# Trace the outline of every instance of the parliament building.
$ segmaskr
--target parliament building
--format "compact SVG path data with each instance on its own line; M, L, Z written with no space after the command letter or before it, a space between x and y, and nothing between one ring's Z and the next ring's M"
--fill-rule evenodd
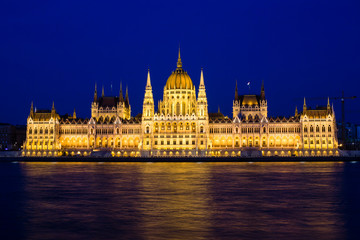
M331 156L338 155L338 148L337 133L334 109L328 99L327 106L312 109L308 108L305 101L301 113L296 108L294 116L288 117L269 117L267 101L263 83L259 95L239 95L236 85L233 103L233 113L231 117L225 116L221 113L209 113L203 70L201 68L200 83L197 91L190 76L183 68L179 50L177 67L171 74L164 87L163 98L159 103L156 112L149 70L147 76L142 113L134 117L131 113L131 108L127 88L124 98L121 86L119 96L106 96L103 88L100 96L95 85L94 99L91 105L91 119L77 118L75 111L72 116L68 115L62 116L57 113L54 104L51 110L34 110L32 103L27 122L26 140L23 147L23 156L102 156L125 157L164 157L227 156L231 157L242 156L246 157L271 156Z

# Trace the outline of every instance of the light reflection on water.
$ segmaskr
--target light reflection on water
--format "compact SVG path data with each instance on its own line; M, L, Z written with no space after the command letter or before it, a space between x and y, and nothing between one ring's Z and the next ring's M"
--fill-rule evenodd
M1 166L12 169L9 177L1 171L1 181L6 177L15 181L15 192L11 192L13 188L6 188L14 196L12 204L10 198L0 199L11 208L3 214L2 220L15 213L14 225L6 229L8 233L15 232L18 236L30 239L82 239L86 238L99 239L289 239L343 239L352 237L352 224L359 224L351 221L352 215L348 208L353 199L347 195L350 190L357 194L354 199L358 199L359 188L347 189L347 180L344 173L350 164L337 163L145 163L23 163ZM360 172L358 164L352 164L358 175Z

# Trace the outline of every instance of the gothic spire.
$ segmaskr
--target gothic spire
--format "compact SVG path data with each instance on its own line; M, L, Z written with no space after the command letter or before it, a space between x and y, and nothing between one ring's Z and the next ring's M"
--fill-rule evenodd
M126 85L126 92L125 99L125 103L128 107L129 105L129 99L128 92L128 88Z
M97 100L97 85L95 82L95 86L94 97L94 102L98 101Z
M124 102L124 100L122 88L122 82L120 82L120 87L119 98L120 102Z
M238 92L237 79L236 81L235 94L235 101L238 101L239 99Z
M296 105L295 112L295 116L299 115L298 114L298 110Z
M34 111L33 106L33 100L31 103L30 113L31 115Z
M306 104L306 100L304 96L304 100L303 111L306 111L307 107Z
M265 95L264 84L264 80L262 81L261 90L261 100L265 100Z
M104 86L102 86L102 97L104 97Z
M74 119L76 119L76 112L74 107L73 118Z
M55 113L54 101L53 100L51 113Z
M204 80L203 72L203 68L201 68L201 70L200 83L199 88L204 88L205 87Z
M147 80L147 84L146 87L151 87L150 73L150 69L148 68Z

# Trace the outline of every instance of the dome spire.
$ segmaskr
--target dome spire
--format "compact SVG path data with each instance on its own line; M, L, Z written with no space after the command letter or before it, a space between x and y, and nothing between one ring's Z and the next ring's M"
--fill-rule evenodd
M178 59L177 64L177 68L182 68L182 65L180 51L180 44L179 46Z

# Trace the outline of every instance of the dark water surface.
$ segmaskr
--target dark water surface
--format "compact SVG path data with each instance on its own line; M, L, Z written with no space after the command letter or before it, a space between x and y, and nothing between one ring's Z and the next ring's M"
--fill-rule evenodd
M0 163L0 239L360 239L360 163L301 163L296 163Z

